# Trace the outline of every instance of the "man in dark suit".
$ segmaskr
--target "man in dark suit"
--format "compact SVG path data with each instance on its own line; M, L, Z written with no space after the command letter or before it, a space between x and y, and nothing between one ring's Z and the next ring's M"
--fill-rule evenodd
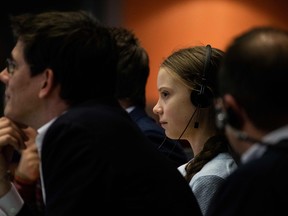
M67 12L55 12L51 11L39 14L21 15L12 18L11 23L16 43L7 62L7 67L0 74L0 79L6 86L4 116L1 120L3 127L8 127L9 134L0 139L0 214L5 215L31 215L27 207L6 175L10 157L14 147L18 150L25 148L23 143L27 138L20 129L28 125L37 130L36 144L41 158L40 171L41 182L45 207L45 215L49 216L78 215L96 215L101 214L110 215L114 213L127 215L176 214L184 215L188 212L194 215L200 215L200 210L196 200L187 183L171 162L156 150L153 145L120 106L114 96L115 90L117 54L114 41L108 29L100 23L90 14L83 11Z
M226 54L219 77L220 100L215 104L219 110L217 121L219 126L224 128L233 148L241 155L241 164L237 170L229 176L216 195L210 207L208 215L213 216L258 215L287 215L288 174L287 176L288 164L288 105L286 100L288 81L288 32L280 29L269 27L257 27L249 30L236 38L228 48Z
M156 148L175 164L176 167L180 166L188 161L188 157L181 143L171 140L165 136L165 132L161 126L146 112L146 85L150 71L149 64L149 57L147 52L141 45L139 40L136 36L133 31L122 27L111 27L111 32L116 41L119 55L119 58L117 68L117 76L118 74L116 89L116 97L123 108L128 112L130 116L137 124L147 137L154 143Z

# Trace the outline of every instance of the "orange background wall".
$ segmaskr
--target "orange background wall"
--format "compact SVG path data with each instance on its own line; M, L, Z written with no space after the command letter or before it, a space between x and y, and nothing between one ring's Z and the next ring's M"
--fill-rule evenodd
M147 112L153 115L151 110L158 98L157 85L157 79L158 67L164 57L168 55L175 49L185 46L207 44L220 48L224 50L233 37L253 26L264 25L270 25L277 26L288 29L288 12L287 14L288 2L285 0L190 0L147 0L143 1L133 0L123 0L122 5L122 25L133 30L140 40L142 44L148 52L150 57L150 66L151 70L147 86Z

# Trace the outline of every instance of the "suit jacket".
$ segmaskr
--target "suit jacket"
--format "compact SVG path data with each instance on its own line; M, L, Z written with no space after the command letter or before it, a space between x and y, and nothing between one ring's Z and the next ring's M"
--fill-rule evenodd
M288 177L287 173L288 167L288 140L279 143L278 145L269 147L262 157L239 166L239 168L227 178L225 183L220 187L218 192L210 206L208 216L234 216L265 215L269 216L276 215L287 215L287 208L288 200L287 196L288 192Z
M111 103L91 101L70 109L56 120L49 128L44 138L41 155L43 175L46 197L46 216L95 215L101 214L105 215L120 214L129 215L168 214L172 213L182 215L189 213L193 215L201 215L199 206L188 184L172 163L160 153L121 107L115 102ZM18 215L26 215L27 209L26 205Z
M188 162L188 158L181 144L178 142L165 137L165 132L163 128L151 117L150 117L144 109L136 106L134 110L133 111L129 113L131 117L137 124L148 138L154 143L156 148L172 161L173 161L176 166L177 167L187 162Z

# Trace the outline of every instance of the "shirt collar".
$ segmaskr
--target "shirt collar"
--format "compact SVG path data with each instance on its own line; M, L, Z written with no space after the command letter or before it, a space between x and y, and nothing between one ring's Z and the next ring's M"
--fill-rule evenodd
M42 127L40 127L37 131L38 132L38 134L37 133L36 140L35 141L36 141L36 145L37 145L38 151L40 153L42 148L42 142L43 142L44 137L49 127L50 127L50 126L58 117L55 117L54 119L51 120L42 126ZM41 156L41 154L39 154Z
M262 140L264 144L265 143L269 143L270 145L274 145L281 141L281 140L286 139L288 138L288 125L284 126L271 132L264 136ZM254 143L241 157L241 162L243 163L247 163L247 162L260 157L263 155L267 148L266 146L258 143Z
M132 112L135 108L135 106L131 106L125 109L128 113Z

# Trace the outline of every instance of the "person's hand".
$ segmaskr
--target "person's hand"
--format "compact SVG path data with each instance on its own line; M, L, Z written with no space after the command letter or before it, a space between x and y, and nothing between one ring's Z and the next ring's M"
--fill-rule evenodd
M8 191L11 187L10 181L8 178L9 166L13 153L14 149L20 151L26 148L25 143L28 139L27 135L21 130L25 127L16 124L9 119L5 117L1 117L0 120L0 197L1 197L8 192Z
M26 128L28 129L23 129L29 139L25 142L27 148L21 151L21 157L17 169L16 167L15 177L24 181L28 183L32 183L37 181L40 175L39 170L39 166L40 156L39 158L37 147L35 143L35 138L37 134L35 130L31 128Z

